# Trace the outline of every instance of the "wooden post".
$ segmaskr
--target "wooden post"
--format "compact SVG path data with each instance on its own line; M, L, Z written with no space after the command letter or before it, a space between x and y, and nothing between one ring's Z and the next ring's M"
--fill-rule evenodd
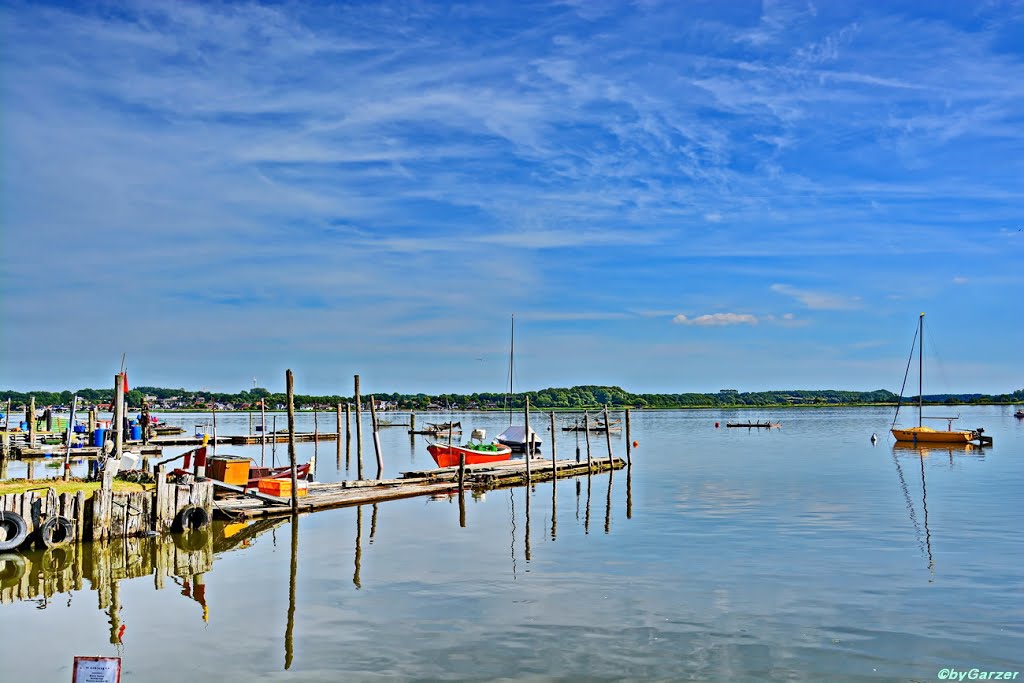
M529 419L529 399L528 395L524 395L525 402L524 407L524 424L526 451L526 482L528 486L531 482L531 466L533 443L530 432ZM527 500L529 500L529 490L527 490Z
M554 412L550 412L551 434L551 451L552 473L553 486L557 478L556 456L555 441L555 429L556 429Z
M314 442L317 442L319 440L318 421L318 404L314 403Z
M10 431L10 424L11 402L11 398L7 398L7 406L5 414L5 431Z
M592 466L591 453L591 449L589 433L589 415L588 411L585 411L584 431L585 433L586 450L588 469L588 475L591 471Z
M29 430L29 447L34 449L35 445L37 424L36 423L35 411L36 407L35 401L35 397L31 395L27 415L27 419Z
M123 443L125 437L123 428L125 416L124 409L124 377L122 372L115 376L114 411L113 415L115 432L114 451L114 457L120 459L122 455Z
M293 374L289 368L286 372L286 382L288 406L288 444L291 480L292 487L291 494L291 503L293 514L296 514L298 510L298 492L295 450L294 419L294 397Z
M170 528L171 520L166 519L167 498L166 475L163 464L157 464L154 469L155 481L154 511L152 515L152 530L162 533L166 532Z
M375 398L372 394L369 398L370 402L371 414L372 433L378 469L377 474L378 479L382 478L383 468L383 461L379 434L379 430L375 406Z
M72 446L72 441L74 438L74 429L75 416L77 408L78 396L74 395L71 412L69 419L67 434L67 444L64 465L64 481L70 480L70 457Z
M348 470L351 452L351 404L346 402L345 411L346 415L345 418L346 422L345 424L346 442L345 461L346 471Z
M411 440L415 441L416 418L414 413L410 411L410 418L409 433L411 437Z
M630 416L630 409L625 409L625 431L626 445L627 465L631 466L631 439Z
M354 395L356 418L356 438L357 460L357 476L359 480L363 479L362 442L361 417L360 382L359 375L354 375Z
M604 416L606 439L608 455L609 473L610 477L614 471L612 467L613 456L610 431L610 427L607 403L604 408Z
M460 453L459 469L458 474L458 488L460 495L463 493L464 487L465 468L466 462L466 458L465 453Z
M265 453L266 435L265 402L265 398L261 398L261 467L264 466Z
M342 406L339 401L336 406L336 435L338 442L340 453L340 447L342 428Z
M216 416L216 398L213 402L212 415L212 452L215 456L216 452L217 435Z
M250 407L249 413L248 411L249 425L248 434L251 436L253 433L253 414Z

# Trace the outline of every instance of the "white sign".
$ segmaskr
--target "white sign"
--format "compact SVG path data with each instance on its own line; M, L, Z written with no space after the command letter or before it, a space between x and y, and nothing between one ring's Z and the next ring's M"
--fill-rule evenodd
M121 657L76 657L74 659L74 669L72 683L120 683L121 663Z

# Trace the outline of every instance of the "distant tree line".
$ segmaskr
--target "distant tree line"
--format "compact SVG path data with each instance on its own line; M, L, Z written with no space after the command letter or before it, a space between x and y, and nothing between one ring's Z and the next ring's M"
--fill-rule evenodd
M635 394L615 386L587 386L551 388L508 396L504 393L442 394L423 394L375 393L375 399L390 402L402 410L459 409L504 410L522 409L527 395L531 406L540 409L582 410L606 405L621 408L715 408L895 404L900 398L891 391L793 390L742 392L732 389L713 393ZM158 405L174 402L174 407L182 409L210 407L215 404L230 405L236 408L258 409L260 400L265 398L268 409L287 403L286 395L258 388L231 393L140 386L131 389L127 395L129 406L140 407L147 396ZM114 389L85 389L73 392L27 391L0 390L0 402L10 399L13 406L24 406L34 395L37 406L53 405L70 406L75 395L86 404L110 403ZM1005 404L1024 403L1024 388L1011 393L995 395L974 393L925 395L924 400L930 404ZM331 406L353 402L353 397L337 395L295 395L296 406ZM915 397L903 397L903 402L917 402ZM369 397L365 394L360 397L365 401Z

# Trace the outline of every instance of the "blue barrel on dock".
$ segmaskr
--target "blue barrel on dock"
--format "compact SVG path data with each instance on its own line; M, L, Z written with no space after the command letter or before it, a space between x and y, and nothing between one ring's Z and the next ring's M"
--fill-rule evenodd
M131 426L130 435L131 440L138 441L142 439L142 429L140 425L135 424Z
M107 430L103 428L99 428L93 431L93 436L92 445L96 447L102 447L104 443L106 435Z

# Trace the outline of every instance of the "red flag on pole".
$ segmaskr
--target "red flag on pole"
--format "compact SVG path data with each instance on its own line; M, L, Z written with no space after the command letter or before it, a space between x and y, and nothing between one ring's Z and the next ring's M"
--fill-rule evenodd
M126 395L128 393L129 389L128 381L126 372L122 372L123 380L123 391Z

